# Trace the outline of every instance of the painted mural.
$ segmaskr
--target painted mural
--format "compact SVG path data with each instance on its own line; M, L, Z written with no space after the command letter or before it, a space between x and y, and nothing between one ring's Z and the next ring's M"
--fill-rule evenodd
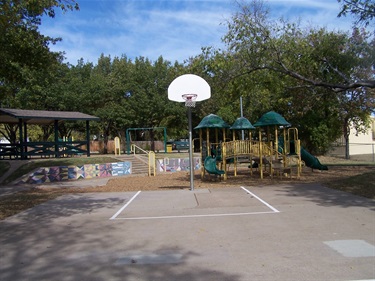
M190 171L189 158L171 158L173 159L167 158L163 158L165 159L157 159L157 171L160 172L170 172L185 171ZM201 166L200 158L193 158L194 168L194 170L198 170L202 167Z
M119 176L131 174L131 162L119 162L117 163L93 164L88 164L80 166L66 166L44 167L38 169L32 173L22 177L18 183L37 184L52 182L71 180L90 179L90 178L105 177Z
M46 167L40 168L33 172L21 178L18 182L20 184L39 184L53 182L72 180L88 179L105 177L122 176L128 175L132 173L132 166L131 162L115 162L117 163L93 164L87 164L80 166L64 166ZM163 159L157 159L157 172L168 172L189 171L189 158L165 158ZM193 162L195 170L199 170L201 166L200 158L194 158Z

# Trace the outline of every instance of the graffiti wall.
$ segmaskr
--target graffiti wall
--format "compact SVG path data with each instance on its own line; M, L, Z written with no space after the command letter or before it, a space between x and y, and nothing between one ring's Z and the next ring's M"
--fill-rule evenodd
M189 158L176 158L168 159L170 158L166 158L162 159L157 159L157 171L160 172L170 172L185 171L189 171L190 169ZM198 170L201 168L201 164L200 159L198 156L197 158L193 158L194 170Z
M94 164L88 164L80 166L64 166L46 167L40 168L29 174L21 178L18 182L20 184L24 183L31 184L39 184L53 182L72 180L90 179L94 178L103 177L122 176L132 174L132 166L131 162L118 162L116 163ZM157 172L167 172L190 171L189 158L166 158L162 159L157 159ZM193 159L194 167L195 170L199 170L201 166L200 158L198 157Z
M47 167L40 168L33 172L21 178L21 180L17 183L39 184L49 182L63 181L70 180L74 180L87 179L99 177L104 177L121 176L131 174L131 162L119 162L115 163L95 164L88 164L80 166L65 166Z

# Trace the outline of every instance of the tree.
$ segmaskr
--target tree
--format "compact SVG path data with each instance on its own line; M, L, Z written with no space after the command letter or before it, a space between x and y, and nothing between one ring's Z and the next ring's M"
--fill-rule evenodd
M228 32L223 39L227 47L219 56L224 58L220 62L226 61L221 71L214 72L218 80L224 81L231 92L231 97L238 94L249 99L244 101L249 103L251 112L259 112L268 108L278 111L290 122L299 128L300 136L306 146L313 151L320 153L327 151L329 144L336 140L342 132L341 127L343 106L347 101L341 98L350 92L357 92L366 106L366 112L370 112L374 107L371 91L375 86L373 65L375 60L374 41L368 33L355 28L352 35L346 33L328 31L324 28L314 29L303 29L299 25L282 20L272 22L268 16L268 9L264 6L262 1L254 1L250 4L240 6L239 12L235 13L228 23ZM363 108L356 103L352 103L350 117L354 118L362 116ZM253 104L261 100L261 105ZM218 56L218 52L213 52L214 56Z
M184 107L180 104L169 101L167 95L167 91L170 84L178 75L180 67L178 64L172 67L171 62L164 60L161 55L155 62L153 62L143 57L135 58L132 76L132 82L128 89L129 99L129 105L134 111L134 116L132 116L133 123L133 127L149 128L160 127L174 127L179 129L179 132L184 131L187 125L187 121ZM151 149L154 150L154 131L150 130Z
M280 20L273 23L268 17L269 10L264 5L262 1L255 0L250 4L239 5L239 12L235 13L228 23L228 32L223 39L227 46L227 51L238 64L237 76L246 75L255 71L273 71L292 78L302 87L319 87L326 88L334 92L339 92L357 89L362 87L375 88L375 81L373 77L373 69L375 58L375 54L371 45L363 41L362 54L366 52L365 57L353 57L356 64L345 65L345 69L335 60L323 53L317 53L315 49L324 35L335 34L324 29L305 31L296 24ZM333 45L338 58L339 57L345 58L351 50L350 45ZM324 73L330 73L329 77L324 77ZM347 35L338 33L338 36L344 37ZM310 68L305 67L307 62ZM366 77L362 73L367 73Z
M338 15L338 17L346 16L347 14L351 14L356 18L354 24L355 25L359 25L363 24L367 27L370 23L375 17L375 2L372 0L338 0L339 3L341 3L341 10Z
M50 51L48 46L61 40L42 35L38 30L43 15L54 17L55 13L55 9L62 9L63 11L80 9L74 0L20 0L16 1L8 0L2 0L0 3L0 62L0 102L6 106L19 106L14 98L22 88L38 85L38 77L41 75L47 76L51 71L50 67L60 63L62 59L62 54Z

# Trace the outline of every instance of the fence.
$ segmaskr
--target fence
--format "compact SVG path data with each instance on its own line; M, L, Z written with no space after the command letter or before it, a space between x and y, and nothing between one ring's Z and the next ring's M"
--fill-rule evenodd
M355 160L369 162L375 162L375 143L349 143L349 149L350 159ZM345 145L343 144L336 144L333 148L328 154L329 156L333 156L343 158L345 158Z
M91 152L96 153L103 153L104 149L104 141L91 141L90 146L90 148ZM151 148L151 141L134 141L131 143L135 144L145 150L150 150ZM109 140L107 144L107 150L109 154L114 153L115 151L115 147L114 140ZM155 146L155 151L159 151L164 152L164 142L162 141L156 141L154 142ZM126 152L126 142L121 142L121 150L122 152Z

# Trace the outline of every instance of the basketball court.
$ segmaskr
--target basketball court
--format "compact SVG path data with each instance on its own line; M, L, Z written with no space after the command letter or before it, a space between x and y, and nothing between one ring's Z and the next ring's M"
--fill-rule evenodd
M0 222L0 245L1 251L0 280L184 280L375 280L375 234L374 201L333 190L318 185L298 184L261 187L216 188L208 189L129 192L119 193L94 193L65 195Z

